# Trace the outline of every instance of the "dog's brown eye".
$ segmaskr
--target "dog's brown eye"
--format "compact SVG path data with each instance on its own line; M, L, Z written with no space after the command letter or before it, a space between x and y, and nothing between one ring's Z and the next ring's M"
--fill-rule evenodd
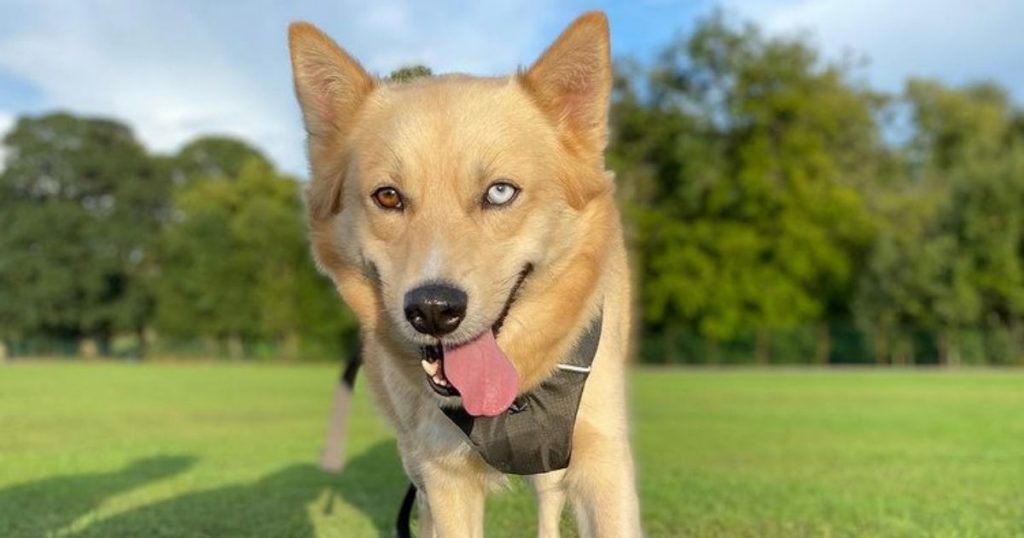
M379 207L390 210L401 210L404 206L402 197L398 190L392 187L381 187L372 193L372 197Z

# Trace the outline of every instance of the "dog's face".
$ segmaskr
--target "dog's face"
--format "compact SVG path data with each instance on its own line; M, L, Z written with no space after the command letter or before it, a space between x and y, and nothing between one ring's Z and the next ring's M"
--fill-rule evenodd
M381 291L382 305L390 323L412 342L428 346L440 340L450 346L473 339L497 322L519 276L531 266L545 263L558 253L548 251L548 246L566 244L573 214L558 180L558 135L524 93L509 81L455 79L381 87L367 102L360 121L351 132L348 176L342 191L343 216L338 231L340 243L360 245L363 262L374 269ZM436 293L421 293L425 302L448 300L453 319L436 319L428 312L411 312L417 303L416 292L432 286ZM462 295L466 295L464 312L459 312Z
M602 166L610 75L606 20L594 13L575 22L528 72L500 79L447 76L400 84L376 81L330 39L308 24L292 26L290 41L296 88L308 134L312 176L308 197L315 255L366 326L394 335L397 346L457 350L498 332L519 288L535 269L555 268L579 240L579 219L589 202L612 188Z

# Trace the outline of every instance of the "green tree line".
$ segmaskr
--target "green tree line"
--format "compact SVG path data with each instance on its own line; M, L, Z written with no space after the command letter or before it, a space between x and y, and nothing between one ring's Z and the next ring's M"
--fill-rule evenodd
M314 270L306 243L300 181L278 172L258 150L240 141L223 137L202 137L172 156L148 155L127 126L111 121L59 113L20 119L3 140L8 152L0 182L0 305L0 335L9 354L168 355L247 357L333 357L343 352L356 332L353 317L339 302L329 283Z
M856 62L828 60L803 38L770 36L716 13L674 42L650 66L623 59L617 65L608 164L615 171L636 276L638 357L647 362L742 363L1021 364L1024 353L1024 114L1002 87L989 82L953 87L932 80L910 79L898 95L876 91L862 79ZM0 187L0 337L11 354L55 353L54 341L71 353L331 358L353 342L356 324L309 258L301 205L301 182L278 171L264 155L242 141L221 137L198 138L173 156L148 153L127 126L110 120L52 114L21 118L3 140L7 152ZM432 73L418 65L391 73L399 82Z

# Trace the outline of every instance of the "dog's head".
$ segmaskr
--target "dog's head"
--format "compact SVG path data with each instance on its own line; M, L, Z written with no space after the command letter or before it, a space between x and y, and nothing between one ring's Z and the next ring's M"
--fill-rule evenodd
M424 365L435 391L454 393L444 373L461 391L469 409L466 391L478 388L504 402L510 389L509 378L525 368L514 357L506 361L495 339L518 293L528 294L534 274L554 279L582 240L587 211L595 199L610 199L611 183L604 170L603 153L607 138L607 114L611 80L607 21L602 13L590 13L576 20L531 68L504 79L451 75L399 83L375 80L347 53L316 28L303 22L291 25L289 38L295 85L307 132L312 176L307 194L314 255L368 329L387 335L397 348L437 350ZM446 361L441 372L432 363L443 351ZM486 404L482 414L491 414L500 404ZM471 377L462 387L455 377Z

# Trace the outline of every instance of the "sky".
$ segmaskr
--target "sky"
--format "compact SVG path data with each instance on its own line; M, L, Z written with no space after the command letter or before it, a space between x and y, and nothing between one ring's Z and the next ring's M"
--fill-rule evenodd
M121 0L0 0L0 132L5 132L18 117L62 109L81 114L114 117L131 125L145 145L158 152L171 152L202 133L240 136L265 151L284 170L304 177L303 131L292 91L285 28L292 20L307 20L321 27L372 71L382 76L403 65L426 64L438 72L464 72L496 76L530 64L576 15L590 9L605 9L611 21L613 54L650 61L664 45L720 6L737 18L752 21L774 35L804 35L834 59L850 54L869 60L859 74L878 89L896 92L908 76L933 77L952 84L991 79L1007 87L1018 102L1024 102L1024 0L598 0L494 0L475 2L398 0L240 1L180 0L172 2Z

